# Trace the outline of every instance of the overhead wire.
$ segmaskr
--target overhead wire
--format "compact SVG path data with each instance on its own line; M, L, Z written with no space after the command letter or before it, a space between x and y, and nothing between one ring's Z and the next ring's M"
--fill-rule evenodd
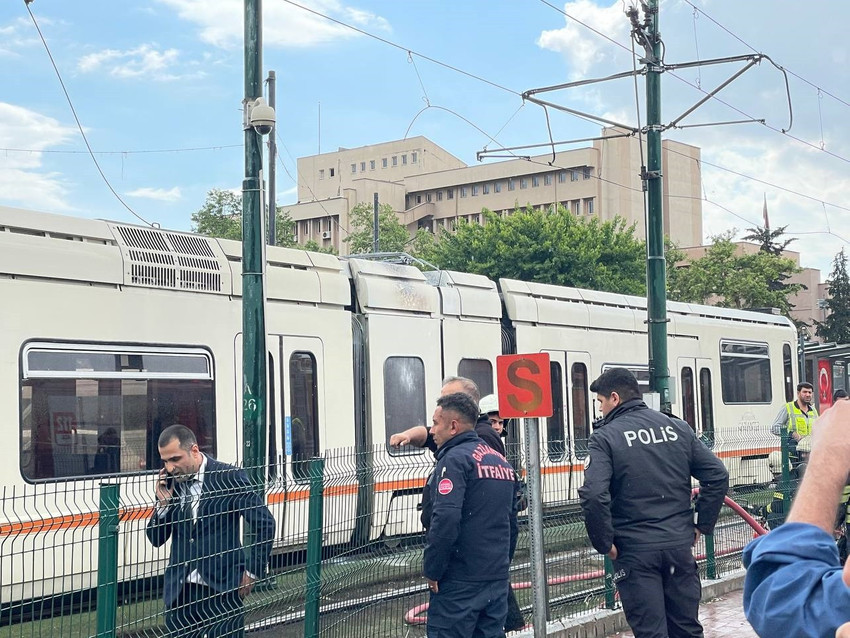
M123 206L135 217L148 226L155 227L155 225L147 220L135 211L116 191L105 174L95 156L81 123L57 65L51 52L47 42L29 5L31 1L25 1L25 5L35 28L41 40L58 79L82 138L85 144L89 154L100 176L110 191Z

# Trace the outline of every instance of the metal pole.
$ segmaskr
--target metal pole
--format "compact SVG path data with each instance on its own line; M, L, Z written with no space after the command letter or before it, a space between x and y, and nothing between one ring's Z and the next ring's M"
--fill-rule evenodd
M96 617L98 638L115 638L117 597L118 548L120 485L101 483L100 490L98 552L97 609Z
M269 136L268 151L268 239L267 243L270 245L277 245L276 226L276 159L277 155L276 146L276 130L272 130ZM269 106L274 109L276 108L276 76L275 71L270 70L268 74L268 92Z
M664 252L661 123L661 43L658 34L658 0L648 0L646 10L647 36L652 49L647 54L646 100L647 104L647 166L644 176L647 186L648 208L647 231L647 292L650 382L653 391L659 394L661 411L671 410L667 354L666 279L666 266Z
M263 252L263 229L261 203L262 136L255 131L246 117L245 128L245 178L243 182L242 306L243 316L243 459L246 470L255 489L262 493L265 478L264 465L267 379L266 362L266 335L264 311ZM245 98L246 106L262 95L262 4L261 0L245 0L244 30ZM253 531L245 534L247 547L253 546Z
M607 609L614 609L616 605L616 592L613 577L614 575L613 562L606 554L603 561L604 569L604 585L605 607Z
M373 230L373 253L379 253L379 195L375 191L374 196Z
M323 518L323 486L324 458L313 458L310 463L310 490L309 499L306 580L306 593L304 634L305 638L316 638L319 634L319 618L321 587L321 561Z
M798 373L799 382L803 382L807 380L807 374L805 356L805 333L801 330L798 338L799 342L799 375Z
M531 543L531 557L534 638L545 638L548 618L548 598L544 540L543 536L541 462L539 443L539 419L528 417L525 421L525 444L526 448L529 509L529 524Z
M708 534L704 536L707 562L706 565L706 574L708 579L717 579L716 557L713 534Z

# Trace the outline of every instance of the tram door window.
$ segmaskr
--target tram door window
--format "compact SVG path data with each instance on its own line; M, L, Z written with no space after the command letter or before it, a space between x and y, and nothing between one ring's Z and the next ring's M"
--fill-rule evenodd
M577 458L582 459L586 457L588 452L588 444L590 433L590 414L587 366L584 362L572 363L571 372L572 381L571 386L571 399L575 453Z
M310 459L318 455L320 448L318 420L318 398L317 369L315 356L311 352L297 351L290 354L289 363L290 407L292 455L292 473L296 481L304 482L310 479Z
M161 430L175 423L186 425L195 433L202 451L216 455L214 393L211 356L201 349L151 350L139 347L39 343L27 345L24 350L21 389L20 446L22 475L27 481L138 472L157 469L162 466L157 443Z
M387 449L391 455L420 454L421 450L405 446L397 449L389 446L389 439L391 435L401 432L415 425L426 425L430 422L426 407L425 368L423 360L417 357L407 357L393 356L386 359L384 363L384 403L386 442Z
M682 414L682 419L688 423L693 431L697 431L696 409L695 400L694 374L691 367L683 367L681 371Z
M713 397L711 379L711 372L709 368L703 366L699 373L699 386L700 408L702 423L702 431L701 438L706 445L712 447L715 442L715 435L713 405Z
M721 388L723 402L727 404L756 403L770 403L772 399L769 348L767 343L724 340L720 342Z
M792 353L790 345L786 343L783 346L783 367L784 387L785 401L788 402L794 400L795 390L795 385L793 381L793 364Z
M483 359L461 359L458 366L458 376L468 378L474 381L478 387L482 397L493 393L493 371L492 364L489 360Z
M566 449L564 414L563 376L561 364L555 361L550 361L550 368L553 414L551 417L547 417L547 453L550 461L563 461Z

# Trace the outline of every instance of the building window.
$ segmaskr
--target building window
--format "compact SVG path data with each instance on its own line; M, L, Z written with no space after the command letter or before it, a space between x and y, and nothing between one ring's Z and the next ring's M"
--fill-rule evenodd
M565 183L566 181L566 171L563 171L559 172L558 177L559 183Z
M398 165L398 158L397 156L393 156L392 159L392 166L395 167Z
M538 187L539 185L539 176L535 175L536 176L532 176L532 187Z
M418 160L418 156L417 152L412 152L411 155L411 163L416 164Z
M520 189L526 189L528 186L528 182L527 178L522 177L524 178L520 178Z
M356 174L356 170L357 168L356 163L352 163L351 166L351 172L352 174Z
M481 223L481 215L479 214L474 214L470 216L471 223L477 224L480 225Z
M376 161L374 160L370 160L370 170L375 170L376 166Z
M762 403L770 403L772 399L770 361L768 343L737 341L720 341L720 364L722 399L725 404Z
M545 174L544 177L544 185L551 185L553 180L552 178L552 174Z
M490 184L485 183L482 187L483 191L483 195L484 193L485 195L490 193Z
M584 200L584 207L586 215L592 215L594 212L594 198L589 198Z
M495 182L493 185L494 194L495 193L500 193L501 191L501 182Z
M361 172L365 172L366 170L366 162L364 161L363 160L360 164L360 170Z
M581 204L580 200L572 200L570 206L570 211L575 215L581 215Z
M402 165L407 165L407 156L408 155L404 154L402 156Z
M467 188L466 186L462 186L460 190L460 196L461 198L465 198L467 195Z
M441 191L437 191L436 196L437 201L442 201L443 197L443 192Z
M382 158L382 168L387 168L388 166L388 162L387 158Z
M329 175L330 177L334 177L335 173L335 169L334 168L330 168L329 171Z
M447 199L449 200L453 199L454 195L454 190L452 189L447 189L446 194L447 192Z
M583 168L583 178L586 180L591 178L592 176L592 167L587 166Z
M570 171L571 175L571 181L578 181L579 179L579 171L576 169L574 169Z
M324 169L320 169L319 172L319 179L322 180L324 179L325 173Z
M20 392L19 444L12 430L12 423L7 423L7 449L11 455L13 445L20 444L20 472L26 480L34 481L50 479L137 472L161 468L156 442L162 429L177 420L194 432L201 450L214 456L216 452L216 418L212 359L208 352L197 348L174 350L159 347L40 343L28 343L23 351Z
M508 190L511 191L515 190L515 182L513 178L509 178L508 183Z
M416 196L416 202L417 204L421 204L422 202L422 198L421 194Z
M314 225L314 231L317 236L321 231L321 221L319 220L314 220L313 227Z
M429 204L432 200L432 192L431 194L430 192L426 194L426 202L429 202Z
M473 185L472 188L472 196L477 196L479 193L479 186L477 185Z

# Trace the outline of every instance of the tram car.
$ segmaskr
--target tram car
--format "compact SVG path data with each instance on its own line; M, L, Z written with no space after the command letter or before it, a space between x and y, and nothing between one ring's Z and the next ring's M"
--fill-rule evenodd
M152 548L144 539L144 523L152 508L155 476L161 466L156 439L165 426L180 422L195 431L202 450L226 462L239 462L242 448L241 243L186 233L0 207L0 417L7 448L0 472L4 498L0 530L0 602L3 606L92 586L96 583L97 487L104 481L121 484L120 580L161 573L168 550ZM597 414L589 383L611 365L628 367L644 385L648 384L646 299L631 296L447 271L423 272L414 267L268 246L266 266L269 503L277 520L277 553L306 543L310 458L325 455L329 480L325 493L325 545L393 538L420 531L415 505L433 459L425 450L389 448L389 436L414 425L428 423L444 377L458 375L475 379L484 395L495 391L495 358L502 354L547 352L550 358L554 415L540 423L544 505L553 507L576 499L592 423ZM793 324L782 316L681 303L668 303L669 363L673 384L673 411L687 421L728 466L733 486L768 482L767 458L778 442L768 430L780 406L794 397L796 334ZM523 422L510 426L509 444L522 440ZM521 469L523 458L517 451L511 460ZM367 460L364 467L341 449Z

